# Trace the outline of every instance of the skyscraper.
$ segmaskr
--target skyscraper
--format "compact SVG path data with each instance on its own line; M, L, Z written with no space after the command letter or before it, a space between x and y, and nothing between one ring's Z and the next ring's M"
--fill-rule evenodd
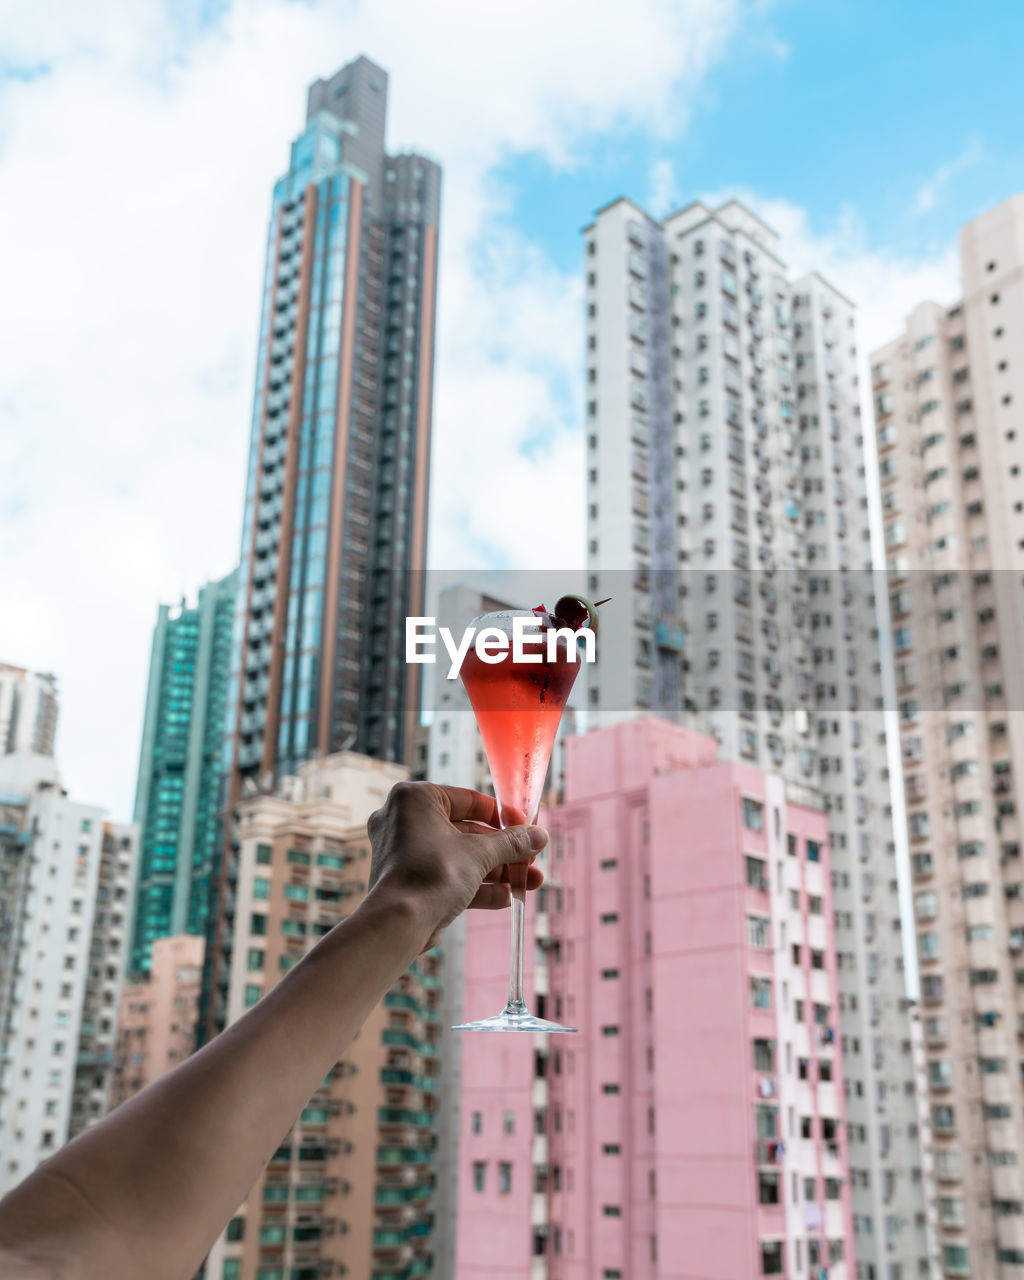
M230 704L238 710L231 764L239 778L289 772L308 757L349 746L377 758L402 762L410 748L416 695L404 662L404 619L416 610L425 550L440 186L440 167L418 154L389 155L385 148L387 73L362 56L309 90L306 126L292 147L289 171L275 185L272 203L243 530L240 592L232 653Z
M1019 415L1024 396L1024 196L1016 195L965 225L960 236L963 297L951 306L924 301L911 312L902 335L872 354L872 375L914 906L942 1263L945 1274L1007 1279L1024 1268L1024 1088L1019 1037L1024 1024L1024 868L1022 861L1024 617L1024 432Z
M183 933L204 934L211 890L211 875L216 862L217 818L221 784L221 760L229 654L237 578L234 573L201 589L194 608L184 603L175 611L162 604L154 630L134 814L142 838L128 965L131 974L147 973L155 939Z
M714 209L697 202L658 222L624 198L602 209L585 231L589 588L616 601L602 616L602 638L590 689L591 705L605 722L649 709L705 727L718 738L725 759L751 761L786 778L789 799L825 805L833 873L841 1032L845 1041L855 1246L864 1275L915 1274L929 1259L900 929L899 882L891 820L852 303L815 273L790 281L776 233L736 200Z
M398 762L411 758L419 698L418 668L405 666L405 617L421 612L431 420L440 181L439 165L416 153L390 154L385 149L387 73L361 56L309 90L306 126L293 145L288 172L275 184L272 201L243 524L239 593L232 640L224 764L228 772L223 809L229 816L242 794L292 772L308 758L351 748L375 758ZM230 923L220 912L204 976L204 1020L208 1033L223 1025L226 1008L224 958L231 950ZM233 871L229 831L225 832L221 895Z
M457 1280L478 1280L496 1254L515 1275L648 1280L664 1277L818 1276L849 1280L854 1273L842 1043L837 1033L838 989L826 816L821 809L787 802L784 780L747 763L720 762L714 739L649 717L567 740L566 800L546 815L553 840L535 914L534 975L550 1011L579 1027L579 1034L510 1047L471 1037L463 1051L464 1095ZM471 919L467 924L467 997L487 1008L500 994L507 948L499 920Z

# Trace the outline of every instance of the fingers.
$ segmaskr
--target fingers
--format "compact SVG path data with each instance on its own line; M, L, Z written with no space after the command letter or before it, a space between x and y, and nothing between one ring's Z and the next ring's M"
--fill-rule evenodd
M496 829L500 824L498 805L495 798L474 790L443 785L439 785L434 788L439 793L438 798L445 809L450 821L455 824L464 821L472 821L485 824Z
M506 830L479 834L476 838L491 870L504 863L527 862L547 846L548 834L542 827L514 827Z
M503 881L491 880L484 881L468 906L472 909L497 910L508 908L511 898L510 886L507 879ZM539 888L543 881L543 873L535 865L530 865L527 870L526 889L530 891Z
M484 882L480 887L469 905L469 909L497 910L507 908L511 900L511 892L508 883L492 883Z

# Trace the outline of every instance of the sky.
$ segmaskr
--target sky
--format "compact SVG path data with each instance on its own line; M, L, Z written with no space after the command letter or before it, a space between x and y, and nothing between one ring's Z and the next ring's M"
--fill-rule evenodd
M424 150L444 165L430 561L438 569L582 567L583 558L581 230L598 207L625 193L659 216L693 199L740 195L783 236L783 255L794 271L817 268L857 302L863 351L895 335L907 310L924 297L950 302L958 292L956 232L971 217L1024 187L1024 140L1014 93L1024 17L1020 5L818 0L566 0L482 5L472 0L309 0L0 0L0 659L55 672L62 688L58 756L68 790L123 819L131 815L152 626L159 601L173 602L233 568L237 555L269 194L303 121L306 85L363 52L391 72L389 145Z

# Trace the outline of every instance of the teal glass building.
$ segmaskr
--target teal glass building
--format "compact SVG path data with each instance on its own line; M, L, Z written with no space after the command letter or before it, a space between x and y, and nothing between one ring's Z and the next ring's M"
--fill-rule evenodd
M128 956L129 974L148 973L154 939L179 933L205 934L213 871L217 864L218 814L222 775L221 754L237 571L201 589L195 607L160 605L153 638L134 815L140 834L139 862Z

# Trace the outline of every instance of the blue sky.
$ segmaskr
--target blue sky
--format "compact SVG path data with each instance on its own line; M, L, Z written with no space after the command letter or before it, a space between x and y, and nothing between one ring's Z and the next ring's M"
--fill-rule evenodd
M782 198L807 210L812 229L823 232L835 223L844 207L853 207L870 246L912 256L949 244L964 222L1022 187L1024 180L1024 115L1019 98L1020 52L1024 45L1024 6L1003 1L974 7L944 0L931 4L868 0L792 0L753 11L725 57L707 73L693 98L682 137L658 138L648 129L616 129L581 146L572 169L556 169L538 154L516 156L499 170L515 196L513 221L567 271L578 264L578 232L587 214L621 193L643 202L649 193L651 168L660 160L672 163L677 201L685 204L697 193L740 185L768 198ZM931 208L920 209L921 193L936 183Z
M623 192L660 213L703 194L740 192L783 237L782 255L797 271L815 267L858 302L862 350L889 338L920 299L957 295L956 232L965 220L1024 186L1024 155L1017 92L1024 6L864 0L525 0L499 5L460 0L391 4L370 0L6 0L0 10L0 263L7 305L0 312L0 431L8 445L0 480L0 659L56 672L62 684L59 760L73 794L130 814L155 609L230 571L237 557L267 213L272 185L303 122L307 84L364 52L391 72L390 146L422 148L444 164L430 545L433 568L579 569L584 559L580 230L597 208Z

